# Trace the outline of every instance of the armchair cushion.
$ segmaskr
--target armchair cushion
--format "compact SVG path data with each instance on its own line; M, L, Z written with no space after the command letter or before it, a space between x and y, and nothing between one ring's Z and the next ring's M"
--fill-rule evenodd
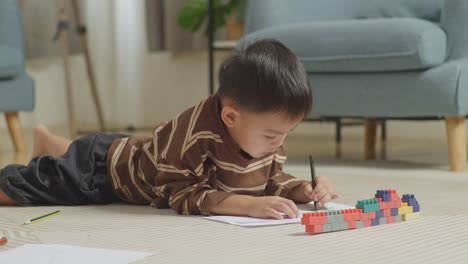
M428 21L414 18L381 18L375 19L341 20L318 22L306 22L281 25L268 28L249 34L239 43L239 49L257 39L273 38L281 41L290 48L302 61L308 72L375 72L421 70L430 68L443 63L447 56L447 38L445 33L438 25Z
M18 49L13 48L1 45L0 46L0 79L8 79L13 78L17 75L22 71L22 56Z

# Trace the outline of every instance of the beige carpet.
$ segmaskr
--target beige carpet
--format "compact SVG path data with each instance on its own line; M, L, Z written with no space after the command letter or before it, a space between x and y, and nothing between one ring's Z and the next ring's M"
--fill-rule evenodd
M456 174L412 163L392 162L335 161L326 159L317 161L317 174L329 176L335 184L337 191L342 197L336 202L355 205L356 200L373 197L376 189L397 189L400 195L404 193L413 193L420 202L422 218L415 221L311 236L304 233L304 227L298 224L270 227L248 228L234 226L193 217L176 216L171 210L160 210L144 206L117 205L72 207L0 208L0 232L10 238L10 243L0 249L4 250L27 243L51 243L144 251L155 251L154 255L140 263L148 263L313 263L468 263L468 174ZM23 226L22 222L30 218L57 209L61 210L61 215L33 225ZM301 178L309 179L308 164L293 161L285 169Z

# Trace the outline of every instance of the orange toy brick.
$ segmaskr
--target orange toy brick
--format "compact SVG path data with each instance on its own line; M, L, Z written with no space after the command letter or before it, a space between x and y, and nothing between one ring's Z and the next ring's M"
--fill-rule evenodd
M307 225L306 228L306 232L311 234L315 234L322 233L323 231L323 225Z

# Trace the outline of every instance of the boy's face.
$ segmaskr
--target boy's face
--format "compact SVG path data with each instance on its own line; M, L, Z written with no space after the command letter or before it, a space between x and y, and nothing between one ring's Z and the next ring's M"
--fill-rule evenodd
M283 113L268 112L266 113L256 113L248 112L228 107L224 107L221 116L231 136L241 149L254 158L258 158L274 152L282 145L285 138L288 133L295 128L302 119L302 117L295 120L292 120Z

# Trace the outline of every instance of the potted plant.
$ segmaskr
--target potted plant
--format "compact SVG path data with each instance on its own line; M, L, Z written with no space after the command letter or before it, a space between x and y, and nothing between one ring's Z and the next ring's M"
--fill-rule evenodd
M213 0L214 16L214 32L225 25L227 28L227 40L238 40L243 34L243 13L245 8L246 0ZM208 32L209 0L187 0L186 4L184 5L179 14L177 21L180 26L184 29L191 32L198 32L203 25L205 25L205 33L209 33Z

